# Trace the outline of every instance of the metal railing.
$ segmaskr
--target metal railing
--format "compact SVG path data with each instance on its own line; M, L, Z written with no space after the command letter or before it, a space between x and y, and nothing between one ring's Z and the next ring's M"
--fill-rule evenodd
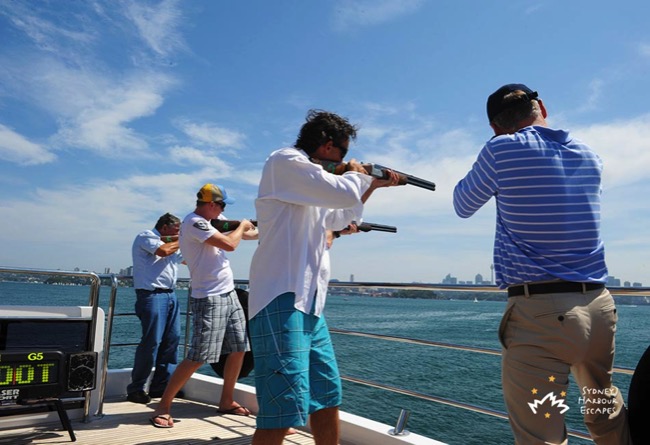
M442 285L438 284L355 282L335 282L330 284L330 289L337 288L351 288L362 289L366 292L376 292L380 294L382 290L389 289L459 292L487 292L503 294L503 300L507 299L505 291L499 289L495 286L473 285ZM455 400L404 389L364 379L347 376L340 376L343 380L358 384L441 404L451 406L469 411L507 420L509 415L505 412ZM329 327L330 332L335 334L352 336L404 343L490 355L501 356L501 350L464 345L440 342L388 335L339 329ZM650 288L644 287L607 287L613 295L635 296L648 298L650 294ZM591 436L586 432L574 429L567 428L567 435L591 441ZM634 374L634 369L626 367L614 367L613 372L630 375Z
M505 292L494 286L472 285L448 285L403 283L353 282L331 282L329 288L348 288L357 289L365 293L373 291L380 292L385 289L397 289L458 292L491 292L503 294L505 300ZM508 416L505 412L437 396L404 389L364 379L342 375L342 379L349 382L408 396L423 400L446 405L507 420ZM478 347L395 336L330 328L330 332L335 334L371 338L379 340L413 344L497 356L501 356L501 351L496 349ZM610 288L613 294L620 295L650 295L650 288ZM572 429L567 429L567 433L571 436L590 440L590 435L583 431ZM192 293L189 285L188 308L186 315L186 327L184 344L187 348L187 339L189 335L189 318L191 314L189 307L189 297ZM621 367L615 367L613 372L631 375L635 371L631 368ZM235 284L240 287L248 286L248 280L236 280ZM112 346L134 346L138 343L112 344ZM131 313L115 314L116 315L123 316L136 315ZM113 307L115 302L111 300L111 308ZM113 314L113 310L109 309L109 314ZM109 320L108 326L112 325L112 321ZM110 335L106 336L110 341ZM110 348L110 343L106 349ZM178 280L182 282L188 281Z

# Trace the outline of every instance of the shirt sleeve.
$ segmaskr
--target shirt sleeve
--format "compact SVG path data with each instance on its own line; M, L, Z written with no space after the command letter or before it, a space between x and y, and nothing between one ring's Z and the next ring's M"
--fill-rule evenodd
M158 248L164 244L160 237L152 232L145 232L139 235L139 241L138 243L141 249L154 256Z
M205 242L209 238L218 230L212 226L210 222L202 218L194 218L191 223L190 227L189 232L190 237L196 240L201 243Z
M263 182L260 186L261 195L257 199L275 199L292 204L304 206L314 206L335 209L351 208L361 203L361 197L370 186L372 179L369 175L353 172L348 172L343 175L335 175L325 171L322 167L309 161L307 157L299 151L294 149L287 149L275 153L269 158L265 166L266 174L263 174Z
M339 231L345 229L353 221L360 223L362 218L363 204L349 209L343 209L329 210L326 217L325 224L327 230Z
M468 173L456 186L454 190L453 199L454 208L458 216L463 218L467 218L471 216L494 196L498 193L497 180L497 172L495 166L494 154L489 149L487 143L481 151L477 159Z

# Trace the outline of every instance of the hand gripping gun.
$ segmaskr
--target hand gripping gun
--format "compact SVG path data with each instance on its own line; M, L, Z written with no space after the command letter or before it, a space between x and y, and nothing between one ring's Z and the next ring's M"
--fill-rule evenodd
M399 175L399 185L411 185L433 191L435 191L435 183L377 164L371 163L361 163L362 166L365 170L367 174L373 177L381 179L387 179L388 175L386 170L391 170ZM347 171L348 171L348 164L344 162L340 163L329 161L325 161L313 158L310 158L311 161L321 166L327 171L334 174L341 175Z
M398 229L394 226L391 226L373 223L364 222L364 223L357 224L357 229L362 232L377 231L387 232L392 233L396 233ZM337 239L341 235L341 231L333 231L334 235Z

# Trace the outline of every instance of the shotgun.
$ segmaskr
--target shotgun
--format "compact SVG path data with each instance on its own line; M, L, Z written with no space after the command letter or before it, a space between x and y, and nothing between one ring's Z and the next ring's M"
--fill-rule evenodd
M435 183L377 164L371 163L361 163L367 174L373 177L381 179L387 179L388 177L386 170L391 170L399 175L398 185L411 185L433 191L435 191ZM321 166L327 171L334 174L341 175L347 171L348 171L348 164L344 162L340 163L329 161L325 161L313 158L310 158L311 161Z
M365 223L357 224L358 231L364 231L362 232L377 231L396 233L398 229L394 226L383 225L381 224L369 223L363 222ZM334 231L334 236L337 238L341 236L341 231Z

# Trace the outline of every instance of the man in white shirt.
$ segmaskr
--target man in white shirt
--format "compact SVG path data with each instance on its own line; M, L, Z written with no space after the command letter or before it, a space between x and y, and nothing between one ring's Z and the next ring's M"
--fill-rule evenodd
M353 221L361 221L363 204L375 188L398 184L398 176L391 171L387 180L372 179L354 159L347 164L347 172L340 176L329 173L310 159L341 163L347 152L350 140L356 138L356 128L345 119L332 113L312 109L308 115L294 147L280 149L270 155L263 169L256 206L260 242L252 260L250 276L249 325L255 364L255 375L258 404L257 427L252 444L257 445L280 445L290 427L306 425L308 415L316 445L338 445L338 407L341 402L341 382L327 326L323 316L329 271L329 257L326 253L326 230L343 230Z
M179 364L171 378L158 406L150 420L156 428L171 428L174 423L170 413L173 398L196 370L206 362L217 362L222 353L228 353L224 374L224 382L218 411L225 414L249 415L250 411L234 401L234 388L242 363L245 351L249 350L244 312L235 292L233 274L224 251L234 251L242 239L257 239L257 231L250 221L244 219L236 229L226 234L220 232L211 225L210 221L220 217L227 204L235 203L222 186L206 183L197 194L196 210L186 216L181 225L179 242L183 256L190 271L192 291L190 304L193 315L193 332L191 346L186 358Z

